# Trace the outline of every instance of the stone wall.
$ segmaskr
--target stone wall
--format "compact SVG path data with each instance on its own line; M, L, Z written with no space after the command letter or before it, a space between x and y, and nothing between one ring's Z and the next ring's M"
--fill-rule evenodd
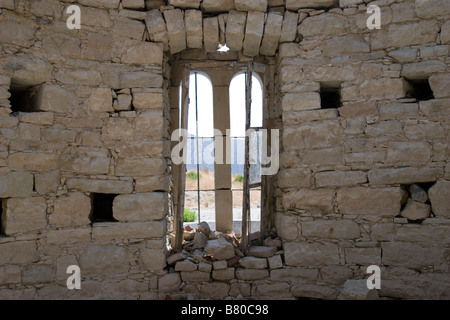
M162 299L166 294L199 298L339 298L351 280L365 279L367 265L380 265L382 274L381 297L449 299L450 225L450 145L450 103L449 80L450 7L447 0L375 1L381 7L382 29L368 30L366 4L359 0L264 1L212 0L161 1L147 0L78 0L82 18L80 30L68 30L66 9L73 1L0 0L0 194L2 218L0 244L0 297L25 299L68 298ZM234 269L211 263L167 268L168 234L172 231L171 200L170 126L174 127L170 111L171 61L179 55L217 59L217 45L227 43L238 60L277 58L275 89L278 98L270 111L282 130L280 165L274 188L276 232L282 241L281 261L251 260ZM91 222L97 194L115 194L111 207L114 222ZM69 291L66 286L68 265L79 265L82 273L82 290ZM330 109L321 109L321 88L340 91L341 105ZM433 98L417 102L410 85L428 79Z

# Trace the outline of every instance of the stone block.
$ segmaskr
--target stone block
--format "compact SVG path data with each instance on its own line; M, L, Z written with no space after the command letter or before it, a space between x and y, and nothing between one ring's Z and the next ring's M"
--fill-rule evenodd
M53 69L52 65L48 62L38 58L31 58L31 57L11 55L5 59L2 67L3 71L3 74L10 76L18 83L29 86L34 86L41 83L49 81L52 77L52 73ZM13 28L12 31L17 29ZM14 31L14 35L16 32Z
M411 199L409 199L405 207L401 212L401 216L413 221L418 220L422 220L428 218L430 214L431 210L431 209L430 205L418 202Z
M304 168L291 168L287 169L283 169L279 171L278 176L278 183L280 188L289 188L298 187L302 188L302 187L306 188L311 187L311 170Z
M48 265L29 265L24 268L22 274L22 282L28 284L42 284L49 283L54 281L55 275L55 270L52 266Z
M282 31L282 27L283 17L281 14L275 13L268 13L265 25L263 38L261 44L260 53L261 55L274 56L278 48L279 39L280 39Z
M66 85L75 85L98 86L101 84L102 80L101 76L99 72L95 70L75 70L61 69L55 73L55 79L62 83ZM62 88L52 85L45 85L44 88L49 86L50 90L55 91L65 99L69 100L70 95L64 92ZM48 96L51 100L55 93L50 92ZM56 108L61 107L54 102ZM49 109L45 111L56 111L49 108Z
M226 268L224 269L218 270L214 270L212 273L212 277L214 280L223 281L230 281L234 279L235 279L235 268Z
M21 281L21 270L19 266L7 266L3 267L0 267L0 285L4 285L20 283Z
M184 20L183 12L179 9L172 10L167 10L163 12L166 23L169 41L169 45L171 54L174 54L183 51L186 47L186 30Z
M419 116L419 111L418 104L411 104L413 103L404 104L395 103L381 106L380 105L379 110L380 120L396 120L415 119Z
M119 221L126 222L134 222L156 220L162 220L167 213L167 209L168 197L166 193L139 193L141 194L120 195L115 198L113 204L113 217Z
M278 281L299 282L316 282L319 274L317 269L307 268L301 268L285 267L285 268L273 270L270 271L270 281Z
M259 0L253 1L239 0L235 0L235 2L236 10L243 11L259 11L266 12L268 3L268 0Z
M33 190L33 175L27 172L19 171L14 171L0 177L0 198L12 198L10 197L19 198L24 198L31 197Z
M228 12L234 9L235 9L235 7L234 0L203 0L201 6L201 7L204 11L209 13Z
M72 178L67 180L66 185L69 190L78 190L82 192L88 192L110 194L128 194L133 192L133 185L131 181L107 180L98 180L78 178Z
M425 142L392 142L388 143L387 154L387 162L396 164L400 163L403 165L411 165L416 164L430 162L432 147L429 143Z
M68 130L53 128L46 128L41 131L42 133L42 138L47 141L52 142L62 142L71 143L75 142L77 134L77 132L72 130Z
M419 105L419 111L431 119L430 120L440 121L443 118L448 116L448 108L450 101L450 99L437 99L435 100L421 101Z
M149 65L154 65L161 66L163 62L163 46L158 43L154 43L145 42L134 45L127 48L125 53L122 55L121 59L122 63L126 64Z
M97 223L93 225L92 232L92 239L97 240L126 239L141 239L159 238L163 237L166 233L166 222L164 221L142 222L118 223L117 222L109 223Z
M428 80L431 88L433 92L435 98L449 98L450 96L450 74L433 74Z
M71 92L57 85L44 84L40 86L40 87L36 95L33 99L34 110L62 113L70 113L77 103L76 96Z
M390 24L388 28L388 34L387 43L384 45L388 47L393 47L400 48L407 47L413 45L421 44L435 41L439 31L439 27L432 21L422 21L417 23L397 24Z
M91 228L78 228L76 229L68 229L48 230L46 234L47 236L47 244L52 245L60 246L61 245L72 245L91 241Z
M331 213L334 211L334 201L335 191L332 189L319 189L315 190L305 189L299 189L301 190L287 192L283 194L283 205L285 209L293 208L302 210L306 210L314 212Z
M273 270L274 269L278 269L283 267L283 262L281 256L282 255L274 255L273 257L267 258L268 264L269 265L269 269Z
M198 9L200 5L201 0L169 0L169 5L170 5L181 8L191 8Z
M136 110L145 109L162 109L164 105L163 97L162 93L155 93L149 92L151 93L134 93L133 96L133 106L134 106Z
M359 225L353 221L345 220L317 220L313 221L307 221L302 223L302 236L309 238L330 239L356 239L361 236L360 229Z
M79 3L82 5L96 7L106 9L116 9L120 6L119 5L120 0L111 0L113 1L107 0L79 0Z
M322 277L323 282L328 283L326 284L331 284L340 286L341 285L347 280L351 278L353 278L353 271L349 267L337 265L332 265L330 266L326 266L320 269L320 273Z
M378 185L401 184L408 184L425 182L436 181L439 176L442 176L443 172L442 168L432 168L424 167L420 168L406 167L405 168L385 169L374 169L369 171L368 175L369 181L371 185Z
M271 257L278 251L276 247L264 246L251 246L248 250L248 255L253 257L262 258L267 258Z
M243 45L247 15L246 13L238 11L230 11L228 15L226 29L226 43L230 50L235 51L242 51Z
M44 198L14 198L6 200L6 212L3 213L3 217L2 226L6 235L10 235L30 232L44 229L47 225L47 205Z
M25 113L21 112L20 111L19 116L20 121L24 123L28 123L40 125L53 125L54 121L54 113L52 112L41 112L37 113L35 112L29 113Z
M415 11L418 17L422 19L426 19L435 18L435 17L450 14L450 5L447 1L443 0L415 0Z
M187 48L203 48L203 25L202 12L198 10L185 10L185 22L187 42Z
M83 276L88 277L92 277L101 275L103 276L112 274L127 273L130 267L128 259L127 249L121 246L107 245L102 246L100 245L91 245L82 253L80 255L79 261L81 270L83 270Z
M264 13L256 11L250 11L247 15L247 21L246 25L245 36L243 44L243 49L244 55L248 56L253 57L259 54L261 42L264 30Z
M347 264L354 265L363 265L367 266L372 265L381 265L381 248L345 248L345 260Z
M220 300L224 299L228 297L229 289L228 284L224 283L212 282L214 283L206 283L201 285L199 293L201 299L211 299Z
M425 191L422 187L417 184L411 184L408 189L410 194L411 199L418 202L423 203L427 202L429 198L428 197L427 191Z
M415 48L400 48L402 49L394 50L389 52L389 56L390 56L400 63L405 63L414 61L417 57L419 51Z
M8 165L12 170L23 171L32 171L43 172L52 171L58 168L58 156L54 154L46 153L32 152L34 153L22 153L21 152L10 154L8 161Z
M304 242L285 242L283 247L284 249L285 263L287 266L308 267L319 267L332 264L339 264L339 250L337 245L332 243L322 243L316 242L312 243Z
M287 283L263 283L256 285L255 294L256 295L260 297L266 297L272 299L278 300L282 300L292 298L291 294L290 293L290 285Z
M122 4L124 8L135 9L143 9L145 8L145 4L144 0L123 0L122 3Z
M430 200L433 213L438 217L450 218L450 181L441 180L443 181L438 181L435 185L430 188L428 192Z
M325 172L320 172L315 174L316 186L319 187L328 187L332 186L339 187L352 186L368 182L367 181L367 174L362 171L327 171Z
M277 231L278 236L286 240L292 240L290 241L297 239L300 233L300 229L298 225L297 224L297 217L292 215L285 214L280 212L279 211L276 215L275 223Z
M289 10L296 11L303 8L329 8L335 6L337 1L335 0L286 0L286 9Z
M58 198L54 202L54 208L53 212L49 217L49 223L54 226L59 227L68 227L88 225L91 222L89 218L91 211L91 199L87 196L82 193L78 192L69 192L66 196Z
M152 138L156 140L161 138L167 135L167 128L166 121L162 113L162 110L148 110L139 114L136 118L136 127L137 135L147 138Z
M211 18L207 18L203 19L203 29L204 41L204 45L206 52L215 52L218 50L219 40L219 25L218 18L216 17L209 17Z
M450 21L447 21L442 25L440 35L441 43L444 44L449 44L450 42Z
M154 9L147 12L145 21L147 29L149 33L150 39L151 41L156 42L163 43L163 48L166 52L169 48L169 36L167 30L166 24L161 12L157 9Z
M10 11L6 11L2 16L0 20L0 42L6 44L11 44L18 45L22 47L31 47L35 40L35 34L37 30L38 25L32 20L25 17L21 15L17 15L14 13L10 13Z
M253 257L249 256L251 257L242 257L244 258L240 259L239 264L243 267L247 269L266 269L267 267L267 259L265 258L259 258Z
M309 17L304 20L298 27L298 33L304 37L308 37L336 35L344 33L348 26L348 21L343 15L339 15L334 13L322 13L324 14Z
M127 158L119 158L117 162L116 169L116 176L129 176L138 177L154 175L158 175L162 174L165 168L162 160L160 159L143 158L139 159Z
M445 248L438 246L434 246L401 242L382 242L382 248L383 252L382 259L382 263L386 266L391 266L389 267L397 266L418 269L434 266L435 268L445 264Z
M401 98L405 96L405 92L404 83L402 79L383 78L385 79L367 80L362 83L361 86L360 92L363 97L367 99L383 100L386 99L396 99Z
M97 88L92 90L92 92L87 103L90 109L95 112L113 112L114 110L112 106L112 96L111 89L107 88Z
M269 276L269 272L268 270L248 269L247 269L240 268L236 269L236 276L238 280L251 281L267 279Z
M141 250L140 262L141 262L143 270L148 271L162 271L166 266L166 259L163 250L147 249L143 249L145 250Z
M445 65L442 61L436 60L430 60L414 63L405 64L402 69L401 76L411 79L420 79L428 77L433 74L445 70Z
M140 88L144 87L149 88L161 88L163 83L162 75L149 72L141 71L137 71L133 72L119 72L119 85L113 89L136 88Z
M219 270L226 269L227 267L227 261L225 260L221 260L217 261L214 261L213 264L213 269L215 270Z
M210 274L209 272L195 271L182 271L181 273L181 277L182 281L187 282L208 282L210 279Z
M360 53L370 53L370 47L363 38L357 35L345 35L343 36L337 36L325 41L323 45L323 52L325 56L332 57L351 54Z
M170 273L172 274L167 274L158 279L158 292L167 293L171 293L176 292L180 290L181 281L180 274L178 273Z
M282 108L283 112L290 111L298 111L320 109L321 107L321 103L320 96L318 92L304 92L300 93L288 93L283 96L281 104L282 104Z
M205 247L205 251L213 256L213 259L218 260L226 260L235 256L234 251L233 245L223 238L220 238L216 240L210 240L207 242L207 246Z
M298 13L296 13L289 11L284 12L284 16L282 24L282 30L280 39L280 43L291 42L295 40L297 33L297 29Z
M37 250L37 246L35 241L15 241L13 242L0 243L0 250L2 253L0 256L0 265L21 264L33 263L38 261L39 255Z
M357 187L353 188L341 188L337 194L337 202L340 214L369 215L373 215L389 217L397 216L400 212L401 201L402 197L402 191L400 187L384 188L378 188Z

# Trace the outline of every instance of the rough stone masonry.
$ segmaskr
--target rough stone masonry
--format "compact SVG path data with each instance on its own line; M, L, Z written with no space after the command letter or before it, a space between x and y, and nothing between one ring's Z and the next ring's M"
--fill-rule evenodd
M204 299L294 299L301 298L340 299L366 298L367 290L361 287L369 264L381 267L381 288L376 294L383 299L450 299L450 2L446 0L169 0L77 0L81 13L81 29L67 29L67 7L75 1L39 0L0 0L0 180L1 222L0 251L0 299L162 299L166 297ZM185 232L185 240L203 244L191 252L171 253L174 178L170 156L170 133L177 128L179 73L177 62L225 61L247 62L252 60L270 65L272 76L263 81L272 86L268 118L273 128L280 128L280 172L270 180L270 197L274 203L268 219L272 224L271 234L262 235L265 243L246 257L238 257L232 236L210 232ZM68 290L66 269L71 265L81 266L82 290ZM367 29L369 4L381 7L381 29ZM231 50L225 54L216 53L218 46L226 43ZM109 206L109 213L100 209Z

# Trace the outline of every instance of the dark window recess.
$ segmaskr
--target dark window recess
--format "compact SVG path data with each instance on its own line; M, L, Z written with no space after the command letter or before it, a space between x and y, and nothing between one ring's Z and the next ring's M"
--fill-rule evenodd
M11 92L10 100L11 108L12 112L35 112L39 111L36 103L35 98L40 86L39 85L35 86L31 86L22 84L12 81L10 87L10 94Z
M427 100L434 99L433 91L432 90L429 84L429 83L428 79L405 79L407 84L406 87L406 96L409 98L414 98L418 101L423 101Z
M92 210L91 214L90 219L92 223L101 222L118 222L113 216L113 201L117 195L113 194L103 194L95 193L91 195L92 203Z
M321 84L320 88L321 108L324 109L336 109L341 107L341 85L339 84Z

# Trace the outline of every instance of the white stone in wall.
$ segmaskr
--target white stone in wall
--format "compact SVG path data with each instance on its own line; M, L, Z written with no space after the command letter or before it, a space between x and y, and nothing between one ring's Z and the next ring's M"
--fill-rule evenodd
M186 30L184 20L183 12L179 9L175 9L173 10L167 10L163 12L167 27L168 34L169 38L169 44L171 55L182 51L186 48Z
M226 31L226 43L230 50L234 51L238 51L242 50L246 23L247 15L245 12L235 11L234 10L229 12L227 20Z
M282 29L283 15L276 13L268 13L264 31L264 35L262 41L260 50L260 54L270 56L275 55L276 51L278 47L278 43L281 35Z
M219 29L218 18L216 17L212 17L210 18L205 18L203 21L204 44L206 52L216 52L218 48L219 42Z
M289 11L285 11L284 17L282 25L282 31L280 39L280 43L288 42L292 42L296 39L297 29L298 13L293 12Z
M190 48L203 48L203 23L202 12L198 10L185 10L185 21L187 37L187 46Z
M255 0L251 1L247 0L235 0L234 3L235 1L236 10L243 11L259 11L266 12L267 10L268 1L266 0Z
M243 51L244 55L252 57L257 56L259 53L260 46L264 30L265 13L256 11L249 11L247 17L247 21L245 33L245 37L243 45Z
M200 5L201 0L169 0L169 5L170 5L181 8L189 8L198 9Z
M150 38L151 41L155 42L159 42L163 43L164 51L169 50L169 36L168 36L166 24L162 15L159 10L155 9L155 10L148 11L145 21Z

